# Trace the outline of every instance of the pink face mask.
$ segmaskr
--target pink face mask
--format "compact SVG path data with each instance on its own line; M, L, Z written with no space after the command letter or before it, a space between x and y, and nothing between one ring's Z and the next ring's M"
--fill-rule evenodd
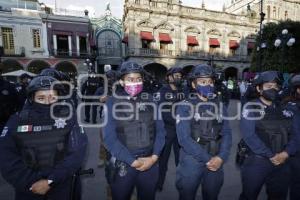
M126 83L124 88L126 92L127 93L132 97L136 96L137 95L142 92L143 88L143 83L141 82L137 82L139 83Z

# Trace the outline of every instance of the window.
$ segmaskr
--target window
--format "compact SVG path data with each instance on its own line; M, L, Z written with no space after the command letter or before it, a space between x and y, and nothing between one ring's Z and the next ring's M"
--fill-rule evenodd
M160 50L168 50L168 43L161 42L160 45Z
M33 47L36 48L41 48L40 35L40 29L34 29L32 30L33 36Z
M288 11L285 11L285 13L284 17L285 15L284 19L287 20L288 18Z
M248 48L247 51L247 55L250 56L252 54L253 50L253 48Z
M273 18L276 19L276 7L274 5L273 10Z
M270 6L267 6L267 19L270 20Z
M230 49L230 53L229 51L230 55L231 56L235 56L237 52L237 50L235 49Z
M13 54L14 52L14 44L13 29L11 28L2 28L2 33L3 43L4 53L7 54Z
M135 0L135 4L140 4L140 0Z
M280 14L280 8L278 8L278 19L281 19Z
M217 47L213 46L210 46L209 51L210 54L214 54L217 53Z
M151 41L147 40L141 40L142 42L142 48L146 49L150 49L151 47Z
M194 52L195 48L195 46L193 45L188 45L188 47L187 51L190 52Z
M87 53L87 41L86 37L81 37L80 35L79 40L80 53L84 55Z
M151 5L156 8L157 8L157 2L151 2L152 4Z

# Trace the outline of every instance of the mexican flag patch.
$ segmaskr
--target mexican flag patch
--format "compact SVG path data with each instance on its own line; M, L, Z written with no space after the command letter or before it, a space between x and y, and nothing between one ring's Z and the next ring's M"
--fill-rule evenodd
M24 125L22 126L18 126L17 131L18 132L31 132L32 130L32 125Z

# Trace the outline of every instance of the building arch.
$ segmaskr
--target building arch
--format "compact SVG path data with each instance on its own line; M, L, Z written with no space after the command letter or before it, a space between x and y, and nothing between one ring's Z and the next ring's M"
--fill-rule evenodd
M2 73L6 73L18 70L22 70L24 69L21 63L18 61L14 59L7 59L3 61L1 67L2 65L1 69Z
M103 57L122 57L122 42L121 35L116 31L112 29L102 29L102 30L97 32L96 36L97 42L98 52L98 56Z
M55 69L59 71L63 72L69 75L71 79L73 79L74 80L78 73L77 70L76 65L69 61L62 61L60 62L55 65Z
M47 62L43 60L34 60L30 62L27 66L27 71L37 74L39 74L42 70L50 67L50 64Z

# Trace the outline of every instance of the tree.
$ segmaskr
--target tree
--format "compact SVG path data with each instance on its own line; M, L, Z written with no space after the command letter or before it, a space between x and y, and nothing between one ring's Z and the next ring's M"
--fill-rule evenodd
M269 23L264 26L262 38L262 43L266 43L266 48L260 48L259 51L253 51L252 58L251 67L251 71L257 71L275 70L283 72L293 73L296 72L300 72L300 22L296 22L288 20L289 21L280 21L278 24L274 23ZM289 47L283 42L284 40L281 33L283 29L287 29L289 32L287 37L295 37L296 41L293 46ZM275 47L274 43L279 37L282 41L280 47ZM256 39L256 46L255 50L256 50L260 43L260 39L259 34ZM261 52L261 69L259 65L260 56Z

